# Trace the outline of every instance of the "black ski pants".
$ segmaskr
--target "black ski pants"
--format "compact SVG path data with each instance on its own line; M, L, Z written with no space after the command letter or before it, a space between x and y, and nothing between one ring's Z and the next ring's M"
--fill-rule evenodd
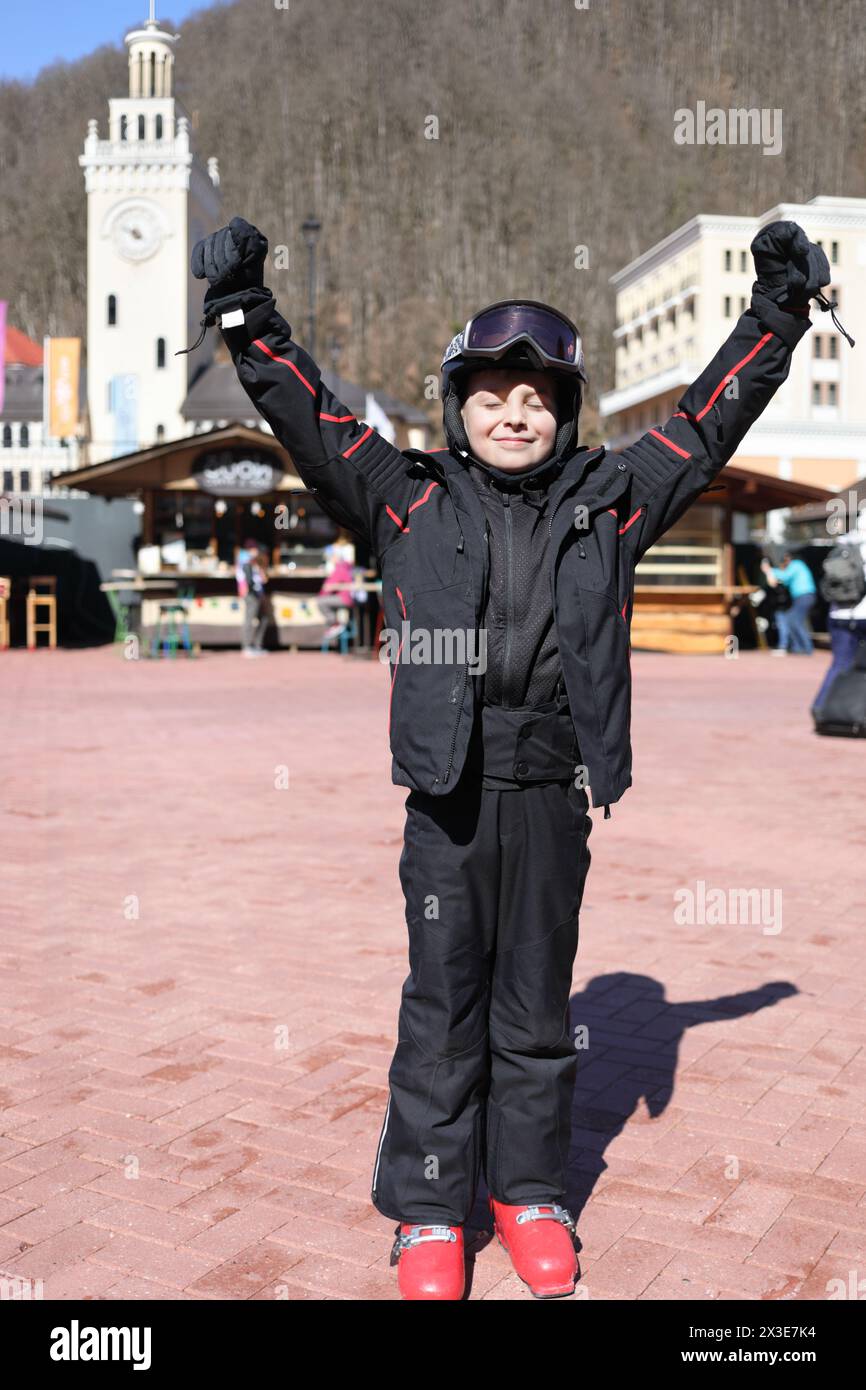
M506 1204L564 1201L572 1098L578 1059L569 1027L568 1007L578 936L578 915L590 859L588 795L574 780L576 757L570 718L563 722L561 707L551 715L486 707L467 767L454 792L441 798L413 790L406 796L406 824L399 872L406 902L410 972L403 986L396 1049L389 1073L389 1097L376 1155L371 1198L378 1211L395 1221L463 1225L471 1212L482 1168L491 1196Z

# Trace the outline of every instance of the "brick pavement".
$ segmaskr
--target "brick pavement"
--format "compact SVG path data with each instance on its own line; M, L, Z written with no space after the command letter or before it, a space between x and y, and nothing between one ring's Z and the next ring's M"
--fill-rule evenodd
M47 1299L396 1299L396 1276L387 1263L394 1227L370 1206L369 1184L386 1098L407 949L397 868L406 791L389 784L386 674L377 663L316 653L275 654L257 664L216 652L196 661L126 663L114 649L0 654L5 738L0 982L0 1272L39 1281ZM576 1092L571 1164L584 1276L577 1296L610 1299L824 1299L830 1280L866 1276L866 953L864 949L864 743L813 737L805 711L826 659L634 656L636 783L606 822L593 812L592 854L573 989L573 1023L589 1027ZM675 891L720 889L781 891L782 912L731 924L675 921ZM531 1300L497 1244L479 1235L470 1297Z

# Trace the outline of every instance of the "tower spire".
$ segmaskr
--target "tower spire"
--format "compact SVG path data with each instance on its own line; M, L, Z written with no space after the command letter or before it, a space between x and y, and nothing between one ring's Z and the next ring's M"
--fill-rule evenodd
M173 69L174 59L173 48L180 36L162 29L155 18L156 0L149 0L149 16L141 28L133 30L125 36L125 42L129 50L129 96L133 98L152 97L168 97L173 95Z

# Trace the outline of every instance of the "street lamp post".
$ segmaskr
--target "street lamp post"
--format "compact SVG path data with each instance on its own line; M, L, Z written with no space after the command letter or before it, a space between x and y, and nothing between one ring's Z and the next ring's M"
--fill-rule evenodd
M302 231L309 254L308 351L311 357L315 359L316 351L316 287L315 258L316 246L321 228L321 223L311 214L302 224Z

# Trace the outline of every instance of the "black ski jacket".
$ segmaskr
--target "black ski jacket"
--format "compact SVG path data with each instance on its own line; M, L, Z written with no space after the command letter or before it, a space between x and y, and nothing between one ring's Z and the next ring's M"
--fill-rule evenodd
M484 649L480 634L490 567L484 511L464 458L446 451L399 450L353 416L322 382L319 367L295 341L268 288L256 288L216 301L214 310L243 387L292 459L300 477L332 518L365 538L379 559L386 627L394 632L388 719L394 783L436 795L449 793L459 780L475 715ZM792 349L810 326L808 310L788 313L755 289L751 303L709 365L683 394L675 414L620 453L582 446L566 461L547 498L548 574L563 678L594 808L615 803L632 783L630 622L637 562L713 481L788 374Z

